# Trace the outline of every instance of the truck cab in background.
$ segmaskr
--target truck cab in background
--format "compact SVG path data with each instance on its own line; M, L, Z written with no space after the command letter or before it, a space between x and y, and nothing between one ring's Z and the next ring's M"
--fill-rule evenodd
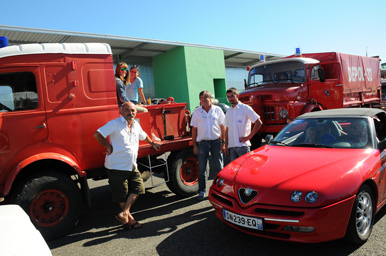
M83 206L90 203L88 183L89 178L99 179L107 177L104 170L104 148L98 144L93 135L98 128L120 115L117 103L112 53L109 45L96 43L82 43L66 44L32 44L8 46L0 48L0 201L18 204L23 208L46 239L52 239L65 235L78 222ZM174 192L183 196L195 194L197 190L198 165L197 159L192 150L192 140L189 128L189 113L186 103L178 103L171 98L161 104L146 106L147 112L138 113L136 118L146 133L161 145L161 151L155 151L146 142L140 142L138 156L139 162L146 163L138 168L142 171L164 172L168 187ZM167 152L169 153L166 162L156 157ZM160 166L159 160L164 168L151 168L153 162Z
M328 109L350 107L380 107L382 102L380 67L380 59L345 54L334 52L301 54L299 49L296 54L279 60L267 61L262 60L257 64L247 68L249 72L248 79L245 83L245 91L241 92L239 96L240 101L250 106L260 115L263 125L252 140L253 147L258 147L266 134L276 134L288 123L303 113Z

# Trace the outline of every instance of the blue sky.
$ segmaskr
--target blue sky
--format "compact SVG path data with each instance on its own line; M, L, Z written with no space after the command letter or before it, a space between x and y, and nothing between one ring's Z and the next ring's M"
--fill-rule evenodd
M315 1L263 0L230 1L226 0L198 0L192 1L176 0L108 1L96 0L92 1L72 0L61 1L43 0L35 1L20 0L18 1L2 1L1 6L0 24L15 26L125 36L149 39L154 39L215 46L288 55L293 54L296 47L300 47L303 53L335 51L351 54L367 56L380 55L382 62L386 62L386 55L385 24L386 0L334 0Z

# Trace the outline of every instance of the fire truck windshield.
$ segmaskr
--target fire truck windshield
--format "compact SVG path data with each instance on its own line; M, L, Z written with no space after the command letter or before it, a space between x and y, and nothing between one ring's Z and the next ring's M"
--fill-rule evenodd
M288 60L288 61L279 62L273 63L266 63L255 67L250 70L249 75L248 83L248 87L272 84L293 83L301 83L305 82L305 65L301 62Z

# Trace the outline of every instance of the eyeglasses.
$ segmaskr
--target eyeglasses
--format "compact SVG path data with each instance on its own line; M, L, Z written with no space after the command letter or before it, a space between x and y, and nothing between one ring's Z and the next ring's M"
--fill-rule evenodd
M123 67L121 67L121 71L125 71L128 72L128 69Z

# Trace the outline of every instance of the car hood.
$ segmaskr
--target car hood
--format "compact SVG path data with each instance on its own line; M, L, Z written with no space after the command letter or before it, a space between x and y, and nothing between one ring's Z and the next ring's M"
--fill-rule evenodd
M232 189L226 190L239 200L238 192L240 188L250 188L258 191L258 195L253 203L282 205L291 206L298 206L310 207L310 204L303 202L294 204L290 200L291 193L296 190L302 191L303 195L311 191L316 191L319 195L318 201L312 207L329 204L338 200L346 198L356 193L357 188L362 182L362 177L361 173L365 168L363 167L368 159L379 151L371 149L367 150L357 149L337 149L271 146L267 145L231 162L224 170L224 174L233 172L234 176L233 181L230 181Z

